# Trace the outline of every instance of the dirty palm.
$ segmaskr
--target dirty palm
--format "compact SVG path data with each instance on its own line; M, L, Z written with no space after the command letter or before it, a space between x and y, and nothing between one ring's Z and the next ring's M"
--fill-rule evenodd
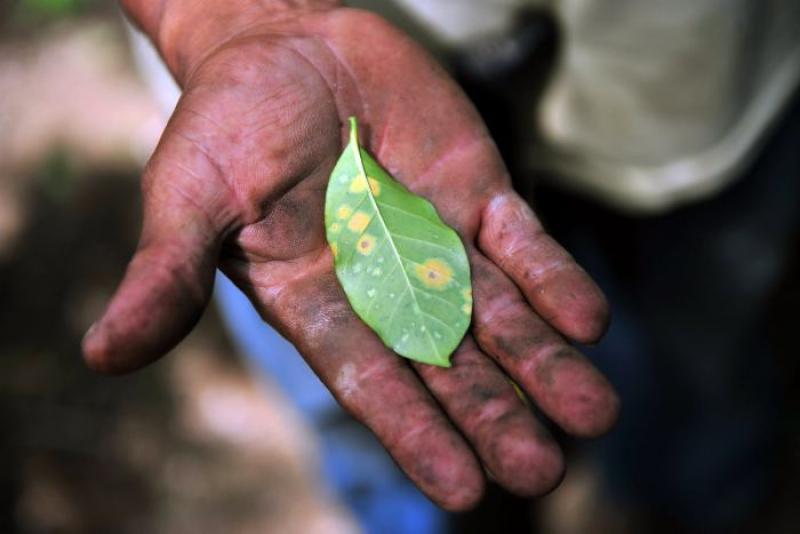
M168 351L189 332L209 301L215 269L219 267L247 294L264 319L281 331L296 347L345 408L370 428L420 489L443 507L457 511L474 505L483 493L484 465L501 485L521 495L536 495L551 489L562 477L563 461L558 445L518 397L508 378L512 378L549 418L571 435L592 437L608 430L616 417L618 401L610 385L569 342L590 342L602 335L607 319L605 299L589 278L544 231L526 203L512 189L505 167L475 110L448 76L415 44L376 15L336 7L277 20L258 11L228 23L226 32L201 31L172 32L172 46L162 46L162 54L185 92L143 176L145 211L140 245L110 305L83 342L88 363L105 372L124 372L143 366ZM452 355L450 370L400 359L354 313L334 273L334 257L326 241L323 213L327 180L348 139L347 116L362 118L361 140L380 164L408 190L431 201L443 219L462 239L472 272L473 326ZM440 264L429 264L434 279L450 275ZM239 31L230 33L231 24L242 24Z

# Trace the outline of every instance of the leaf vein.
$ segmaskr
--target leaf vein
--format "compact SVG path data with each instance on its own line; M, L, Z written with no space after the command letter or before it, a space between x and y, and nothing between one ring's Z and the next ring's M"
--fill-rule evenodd
M416 218L424 221L428 223L435 222L428 218L424 216L417 213L412 212L398 206L382 201L379 206L389 208L402 213Z
M423 314L433 319L438 322L453 333L455 335L457 335L457 333L453 327L448 324L438 317L424 310L420 309L422 314Z
M440 244L433 241L428 241L421 239L408 236L395 232L393 235L398 238L417 242L433 246L441 249L451 253L451 249L445 246Z
M366 193L372 204L378 218L391 245L393 251L398 263L402 265L403 261L393 240L392 235L385 221L369 184L368 182L366 185ZM351 143L355 152L355 158L358 168L366 180L368 177L361 154L361 148L358 141L357 130L354 125L351 129ZM416 296L405 268L401 268L407 286L412 288L411 294L415 305L415 310L422 310L417 300ZM437 358L441 358L441 353L431 337L430 333L426 331L426 337Z

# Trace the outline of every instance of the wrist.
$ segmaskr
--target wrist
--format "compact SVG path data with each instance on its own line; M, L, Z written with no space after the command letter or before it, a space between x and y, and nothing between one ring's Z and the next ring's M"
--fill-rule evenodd
M212 0L201 2L194 0L121 0L122 7L128 15L153 41L176 80L182 85L188 73L212 51L229 40L270 24L287 24L309 13L334 8L342 5L340 0Z

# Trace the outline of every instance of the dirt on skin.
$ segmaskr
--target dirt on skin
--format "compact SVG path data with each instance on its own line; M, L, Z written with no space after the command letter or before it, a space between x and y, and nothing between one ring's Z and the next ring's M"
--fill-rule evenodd
M98 315L121 276L135 245L139 222L138 168L155 145L164 120L143 86L134 75L117 15L109 12L99 18L78 18L31 31L11 31L0 38L0 321L0 532L151 532L155 533L278 532L345 533L357 531L349 515L322 495L316 469L314 437L272 385L254 380L230 345L212 309L191 336L163 361L132 376L109 378L91 374L80 361L79 344L84 331ZM502 519L522 515L523 531L532 532L534 521L548 534L641 532L650 519L609 501L592 464L573 462L562 487L539 503L537 521L527 519L531 504L491 490L483 508L492 514L472 515L457 523L458 532L512 531ZM790 532L797 523L798 470L797 451L800 423L787 423L785 476L773 502L751 532ZM790 406L800 406L795 339L789 335L797 315L791 311L800 296L800 255L776 304L775 324L785 355ZM0 6L3 23L10 4Z

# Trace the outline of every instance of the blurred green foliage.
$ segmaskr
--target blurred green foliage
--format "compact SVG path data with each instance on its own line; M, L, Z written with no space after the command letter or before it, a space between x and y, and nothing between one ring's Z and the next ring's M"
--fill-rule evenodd
M35 17L44 18L55 18L78 14L85 12L98 4L98 0L19 0L17 9L21 16L33 18Z
M0 26L3 30L13 33L35 31L41 29L41 25L94 12L103 8L107 9L114 6L114 2L104 2L100 0L17 0L9 2L0 2Z
M50 153L48 157L42 162L34 174L34 179L38 182L49 201L58 204L62 204L70 200L78 185L79 173L69 151L63 148L58 147Z

